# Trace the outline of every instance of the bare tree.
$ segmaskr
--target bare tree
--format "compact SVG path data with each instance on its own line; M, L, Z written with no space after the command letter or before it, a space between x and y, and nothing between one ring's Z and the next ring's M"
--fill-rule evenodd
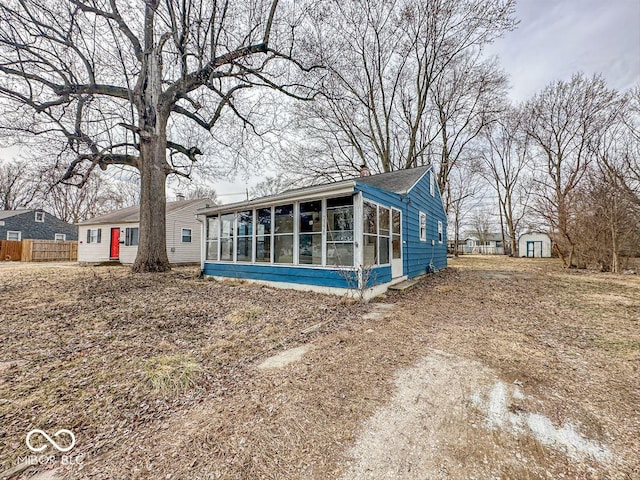
M22 207L27 207L34 202L40 192L41 185L41 181L39 177L30 167L26 162L17 160L0 162L0 210L15 210Z
M497 194L500 211L509 240L511 255L518 256L517 233L526 214L529 201L530 193L526 179L526 172L530 162L529 151L529 145L530 139L526 133L526 126L525 113L512 108L503 114L501 119L495 122L488 127L483 135L486 144L481 154L483 159L485 175Z
M292 39L299 23L294 11L285 21L277 19L278 0L264 1L259 0L210 2L191 0L147 0L135 3L118 0L5 0L0 5L0 93L8 106L1 118L6 132L45 136L50 148L58 145L62 158L72 158L63 177L64 182L85 184L95 168L105 169L111 165L124 165L140 171L140 232L138 253L133 266L134 271L162 271L169 268L165 236L165 185L168 174L188 176L192 165L203 152L205 138L196 131L212 132L219 122L235 114L245 132L260 133L248 114L259 97L242 94L251 87L280 88L295 96L298 86L287 70L294 64ZM243 97L250 107L243 110ZM190 122L191 129L180 128Z
M547 218L554 235L554 245L565 266L572 266L576 247L574 207L575 200L574 193L585 175L594 157L590 146L610 122L612 111L611 107L618 99L617 92L608 89L602 77L598 76L587 78L581 74L575 74L569 82L559 81L548 86L529 103L530 121L528 131L538 154L540 174L537 178L538 183L537 188L540 212Z
M475 130L482 121L477 114L494 79L495 70L479 56L481 47L515 25L513 18L514 2L510 0L494 0L486 2L450 0L367 0L363 2L336 2L327 5L318 21L317 47L324 52L330 74L321 81L325 97L312 104L301 105L298 120L307 140L291 164L294 170L302 164L306 174L311 172L323 177L338 178L355 174L364 162L374 171L382 172L434 163L434 142L442 136L443 124L449 133ZM445 139L444 144L453 149L465 142L461 138L456 147L451 147L452 139ZM440 100L442 117L438 113L436 100ZM455 89L445 89L452 82L456 83Z
M454 255L457 257L459 253L458 245L460 240L460 233L465 224L466 219L469 213L474 211L482 200L484 195L485 188L481 181L479 174L479 170L468 165L464 165L454 170L449 179L449 202L450 206L448 216L449 224L451 228L447 231L454 231Z

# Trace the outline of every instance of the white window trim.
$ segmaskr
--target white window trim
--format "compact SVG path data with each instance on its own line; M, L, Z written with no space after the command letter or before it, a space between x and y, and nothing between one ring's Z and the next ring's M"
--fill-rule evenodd
M444 234L443 229L443 223L442 221L438 221L438 243L441 244L443 243Z
M419 231L420 241L422 242L426 242L427 240L427 216L425 212L420 211L419 214ZM422 228L423 222L423 218L424 220L424 236L423 233Z
M430 171L429 175L430 177L430 195L433 197L435 197L435 180L433 171Z
M62 233L57 233L55 234L54 235L54 240L59 241L66 241L66 234ZM61 236L62 238L60 239L56 237Z
M45 219L45 213L42 211L36 211L35 214L35 222L42 223L44 223ZM40 220L39 218L40 216Z
M9 230L8 232L7 230L7 240L10 241L21 241L21 231L13 231ZM18 235L18 239L16 240L12 240L9 238L10 234L16 234Z
M181 228L181 243L193 243L193 232L192 228ZM182 239L184 239L184 233L185 231L189 231L189 235L190 241L188 242L186 242Z

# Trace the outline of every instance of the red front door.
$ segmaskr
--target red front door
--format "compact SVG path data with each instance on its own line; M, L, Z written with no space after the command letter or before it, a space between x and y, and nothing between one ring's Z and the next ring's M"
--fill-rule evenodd
M119 259L119 246L120 242L119 240L120 232L120 228L112 228L111 231L110 254L110 259Z

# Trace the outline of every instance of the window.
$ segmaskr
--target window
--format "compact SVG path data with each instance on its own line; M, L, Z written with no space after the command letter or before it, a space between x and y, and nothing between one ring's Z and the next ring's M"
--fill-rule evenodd
M191 243L192 241L192 229L188 228L182 228L181 231L181 239L182 243Z
M44 212L40 211L36 211L35 214L35 221L40 223L44 223Z
M386 264L390 263L390 209L380 206L378 207L379 215L379 235L378 240L379 246L378 250L379 254L379 264Z
M443 243L443 223L440 221L438 221L438 241L440 244Z
M292 203L288 205L276 206L274 209L274 263L280 263L293 264L293 259L294 222L294 207Z
M426 216L426 213L422 212L419 212L419 218L420 240L422 241L426 241L427 239Z
M220 223L219 221L219 217L217 216L207 217L207 226L206 249L206 260L218 260L219 232Z
M431 171L429 172L430 184L430 194L431 196L435 196L435 179L433 171Z
M299 264L305 264L322 265L322 202L318 200L310 202L300 203L299 224Z
M138 245L139 235L139 228L137 227L133 227L129 228L126 228L125 233L125 245L128 246L134 246Z
M95 229L88 229L87 232L87 243L101 243L101 230L102 229L99 228Z
M326 234L326 265L354 266L354 250L353 245L354 237L353 197L350 196L328 199L326 205L326 217L327 221Z
M65 241L66 239L66 234L56 233L54 236L54 240L57 241Z
M272 228L271 230L272 218L272 213L271 208L257 209L256 254L256 262L271 262Z
M237 252L236 254L238 262L251 262L253 249L252 247L253 235L253 211L244 211L237 214Z
M221 215L220 248L220 261L233 261L234 253L234 213Z
M21 231L7 231L7 240L10 241L21 241Z
M402 255L401 248L402 248L401 241L401 212L398 210L392 209L392 259L401 259Z
M365 202L363 212L363 234L364 265L375 265L378 263L377 240L377 206L369 203Z

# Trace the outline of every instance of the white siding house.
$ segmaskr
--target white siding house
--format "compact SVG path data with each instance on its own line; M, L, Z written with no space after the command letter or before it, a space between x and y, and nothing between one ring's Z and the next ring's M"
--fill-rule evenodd
M82 263L117 261L123 264L133 264L137 253L139 229L139 206L134 206L119 210L79 223L78 261ZM197 209L212 207L214 202L209 199L197 199L168 202L166 208L166 232L167 252L170 263L174 264L185 263L198 263L202 260L200 254L201 236L201 225L196 217Z
M518 242L518 253L520 257L541 258L546 258L551 257L552 249L552 242L550 237L546 233L538 232L531 232L520 235Z

